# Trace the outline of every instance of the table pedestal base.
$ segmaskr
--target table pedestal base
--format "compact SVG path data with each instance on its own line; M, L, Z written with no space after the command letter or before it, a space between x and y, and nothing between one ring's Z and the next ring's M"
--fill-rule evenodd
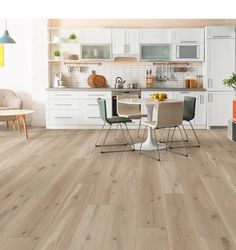
M142 146L142 150L157 150L157 146L154 137L153 139L152 130L151 128L148 128L148 136L146 140L146 141L143 142ZM166 149L166 144L164 143L158 143L158 148L159 150ZM135 144L134 144L133 148L136 150L140 150L140 147L141 143L137 143ZM156 132L154 131L153 131L154 133Z

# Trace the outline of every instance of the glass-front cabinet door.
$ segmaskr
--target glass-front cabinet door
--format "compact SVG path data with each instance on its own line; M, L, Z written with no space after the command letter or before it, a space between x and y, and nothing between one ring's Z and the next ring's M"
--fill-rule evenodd
M171 60L171 45L169 44L141 44L140 48L141 60L146 61L167 61Z
M83 60L111 60L111 44L81 44L81 53L80 53L82 61Z

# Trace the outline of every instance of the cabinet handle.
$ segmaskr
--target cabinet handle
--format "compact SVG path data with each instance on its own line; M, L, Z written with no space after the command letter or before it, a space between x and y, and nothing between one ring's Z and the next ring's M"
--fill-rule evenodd
M204 95L200 95L200 104L204 104Z
M97 95L99 94L89 94L86 96L95 96L99 97L102 96L106 96L102 94Z
M131 45L127 44L127 53L130 53L130 46Z
M126 44L124 44L123 47L123 52L126 53Z
M195 40L190 41L192 40L186 40L188 41L180 41L180 43L197 43L197 41Z
M72 94L55 94L55 96L72 96Z
M185 93L190 93L190 91L180 91L180 93L187 94Z
M212 79L208 79L208 87L211 88L213 87L213 83Z
M213 97L212 93L208 93L208 102L213 102Z
M93 117L95 116L90 116L87 118L92 119L93 119L97 118L96 119L101 117L95 117L97 116Z
M86 104L89 106L98 106L98 104Z
M56 119L71 119L73 117L53 117Z
M226 36L228 35L213 35L213 38L230 38L231 36L230 35Z
M72 104L53 104L56 106L72 106Z

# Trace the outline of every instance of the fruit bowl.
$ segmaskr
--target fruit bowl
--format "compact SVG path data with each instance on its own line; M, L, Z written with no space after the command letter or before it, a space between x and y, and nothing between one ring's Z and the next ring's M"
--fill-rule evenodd
M155 93L150 95L152 100L161 101L163 101L168 98L167 94L163 93Z

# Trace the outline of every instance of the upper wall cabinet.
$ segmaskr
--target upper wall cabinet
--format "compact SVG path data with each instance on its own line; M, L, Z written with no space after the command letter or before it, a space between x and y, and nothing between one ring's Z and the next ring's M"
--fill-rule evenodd
M146 44L150 43L154 44L159 43L171 43L171 30L169 29L141 29L140 32L140 43L144 43Z
M112 47L113 55L120 55L125 56L134 55L138 55L139 53L139 30L137 29L112 29Z
M178 28L172 30L172 42L175 43L204 43L204 28Z
M80 37L78 37L81 44L82 43L99 44L111 44L111 29L104 29L106 28L99 29L101 28L91 29L87 28L85 29L81 29L80 33Z
M207 38L214 38L212 39L217 38L215 39L220 38L235 38L235 27L233 26L210 26L212 27L207 27Z

